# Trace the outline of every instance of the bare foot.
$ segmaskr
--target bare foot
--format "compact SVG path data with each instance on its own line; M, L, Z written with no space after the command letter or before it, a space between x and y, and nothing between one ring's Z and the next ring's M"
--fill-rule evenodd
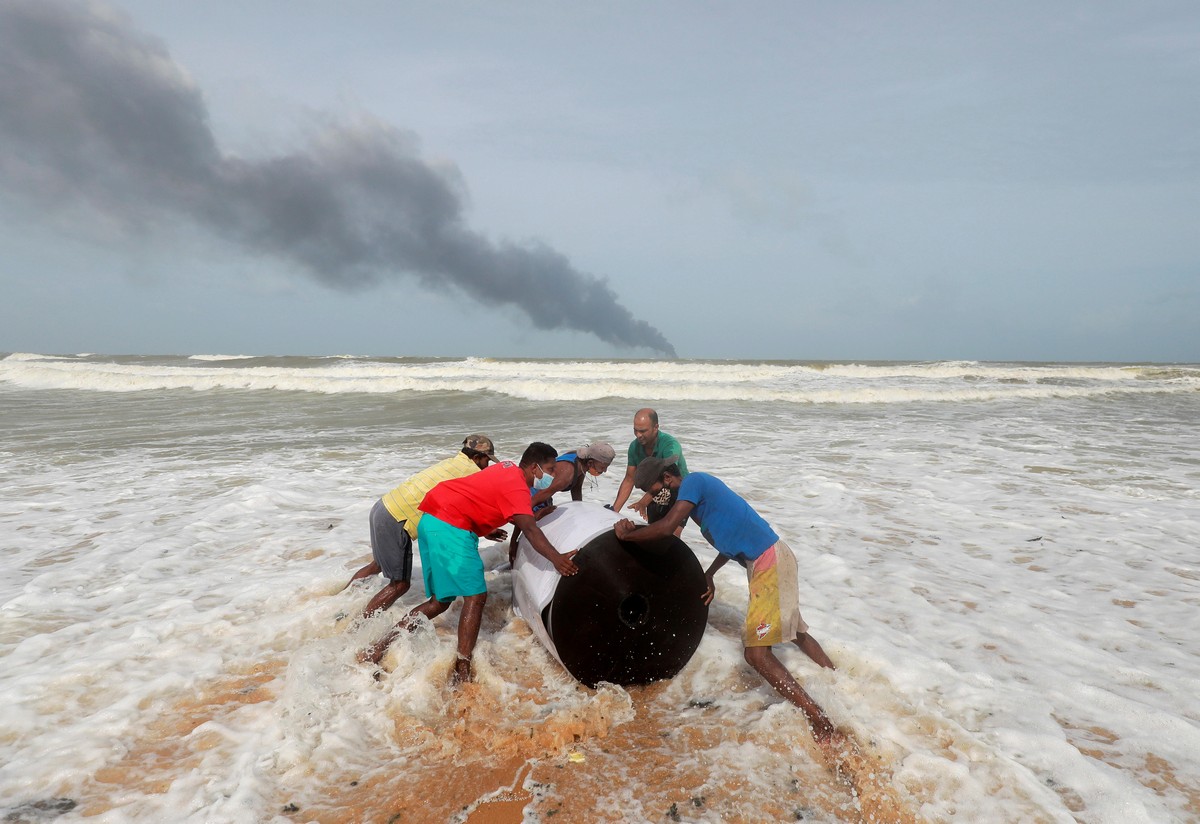
M462 683L470 682L472 680L471 663L470 659L457 658L450 680L451 686L456 686Z
M857 745L847 733L840 729L832 729L830 735L824 739L817 738L817 742L825 753L832 756L844 756L857 752Z
M810 716L808 720L815 742L824 749L832 746L840 734L836 731L831 721L822 714L814 718Z
M379 642L358 652L356 656L359 663L379 664L387 649L388 644L383 642Z

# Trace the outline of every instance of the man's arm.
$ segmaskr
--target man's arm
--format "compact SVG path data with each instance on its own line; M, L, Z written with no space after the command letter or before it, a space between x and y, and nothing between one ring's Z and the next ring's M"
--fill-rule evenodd
M647 493L640 498L629 507L639 514L643 519L647 519L647 509L654 497Z
M561 576L573 575L578 572L578 568L571 559L579 550L575 550L562 555L545 536L532 515L519 514L512 517L512 522L527 538L531 546L541 555L551 562Z
M639 526L627 519L620 520L615 526L616 538L625 541L640 542L651 541L673 535L676 529L681 528L695 507L692 501L678 500L662 518L651 525Z
M628 499L634 486L634 477L636 470L636 465L628 465L626 473L620 484L613 506L613 511L620 511Z
M706 592L701 596L705 604L711 604L715 594L715 582L714 578L715 572L725 565L729 560L728 556L719 553L716 557L705 573L706 581Z

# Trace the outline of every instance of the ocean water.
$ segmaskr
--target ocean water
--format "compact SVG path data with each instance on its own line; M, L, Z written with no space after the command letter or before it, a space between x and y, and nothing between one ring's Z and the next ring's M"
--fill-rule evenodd
M1200 822L1200 365L698 362L451 359L56 356L8 353L0 362L0 821L706 821ZM650 404L684 447L690 468L716 474L749 499L797 552L803 615L839 670L821 671L793 647L776 652L847 736L847 749L833 756L814 745L802 718L742 662L739 637L746 585L731 565L720 572L708 630L696 655L676 679L648 687L587 689L570 679L513 613L503 546L483 544L490 591L472 685L450 689L455 610L396 642L379 677L353 657L423 597L420 582L386 615L356 620L379 581L341 588L369 555L367 514L375 499L412 473L453 453L467 432L489 432L506 459L538 439L564 450L601 438L625 448L636 409ZM622 457L583 494L610 503L625 465ZM682 536L706 565L714 555L691 525Z

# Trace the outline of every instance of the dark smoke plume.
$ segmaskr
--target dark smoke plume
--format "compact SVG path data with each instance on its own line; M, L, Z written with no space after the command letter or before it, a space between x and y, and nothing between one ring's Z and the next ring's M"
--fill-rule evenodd
M367 287L386 277L407 273L431 289L454 288L480 303L517 305L539 329L572 328L622 347L642 347L675 356L663 334L622 307L605 281L575 270L565 257L548 247L493 243L465 225L457 175L421 160L408 134L380 122L361 122L328 130L305 152L253 161L223 154L212 133L202 95L160 42L139 33L121 13L98 3L65 3L60 0L0 0L0 187L46 208L84 204L131 233L148 232L166 215L181 216L243 247L290 261L325 285L348 289Z

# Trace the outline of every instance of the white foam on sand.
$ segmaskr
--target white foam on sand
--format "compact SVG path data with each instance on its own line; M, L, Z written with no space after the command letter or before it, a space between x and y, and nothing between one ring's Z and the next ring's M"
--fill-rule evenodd
M810 820L851 820L860 802L821 763L800 716L757 679L741 660L739 633L746 586L733 564L721 571L709 630L693 660L674 682L652 691L588 690L571 681L508 609L510 582L498 547L486 553L492 592L477 655L478 691L466 699L448 689L455 612L397 642L379 682L353 655L422 597L420 583L387 615L354 623L376 582L337 591L368 555L367 512L378 495L454 447L462 429L488 431L499 443L628 441L628 420L600 418L594 405L560 405L541 431L528 428L543 406L507 399L486 422L472 404L442 406L442 420L458 420L444 450L375 429L366 439L340 405L323 418L271 418L297 430L200 432L183 399L161 395L67 412L73 401L11 386L0 395L11 423L0 445L0 531L5 572L0 584L0 794L4 807L66 797L95 820L271 821L290 802L304 810L402 764L414 770L491 750L547 759L574 747L613 777L611 788L595 790L598 815L660 817L679 786L706 805L688 807L686 820L729 820L751 813L754 797L785 814L802 807ZM794 648L778 654L839 725L852 732L901 806L929 820L1153 822L1194 818L1200 781L1200 721L1193 702L1200 661L1192 636L1200 615L1195 547L1200 544L1200 436L1195 395L1130 395L1121 398L810 409L715 401L660 409L664 428L683 441L692 470L712 471L753 502L797 552L804 616L840 670L820 671ZM650 718L657 724L644 759L605 750L606 742ZM585 495L611 502L624 467L621 459ZM693 526L683 536L706 564L713 556ZM545 787L535 804L551 810L561 788Z

